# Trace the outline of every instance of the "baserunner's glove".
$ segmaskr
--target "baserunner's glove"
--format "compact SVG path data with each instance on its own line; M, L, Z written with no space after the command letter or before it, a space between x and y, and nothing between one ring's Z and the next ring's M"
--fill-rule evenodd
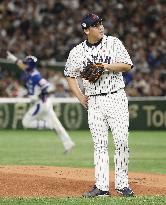
M82 70L84 71L80 72L82 78L84 78L84 79L89 81L91 83L95 83L100 77L104 72L104 65L102 63L98 63L94 64L95 63L90 63Z
M24 62L23 64L23 61L19 59L9 51L5 52L7 53L7 59L16 64L20 69L25 70L27 66Z
M18 58L9 51L7 51L7 59L13 62L14 63L16 63L18 59Z

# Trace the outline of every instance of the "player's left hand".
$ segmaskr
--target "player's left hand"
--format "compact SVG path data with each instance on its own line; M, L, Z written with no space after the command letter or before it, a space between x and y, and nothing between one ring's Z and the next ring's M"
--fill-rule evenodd
M84 71L80 72L82 78L84 78L84 79L89 81L91 83L95 83L100 77L104 72L104 67L102 63L90 63L82 70Z

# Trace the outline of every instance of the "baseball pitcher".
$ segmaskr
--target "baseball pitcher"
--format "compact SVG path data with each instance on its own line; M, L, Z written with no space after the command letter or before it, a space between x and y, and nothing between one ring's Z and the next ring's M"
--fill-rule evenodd
M35 128L42 129L46 128L48 129L55 130L59 136L61 140L65 150L64 153L68 153L74 146L74 143L66 131L57 117L53 109L53 107L50 97L49 99L49 95L55 91L53 87L46 79L42 78L41 74L40 73L37 69L36 67L37 63L37 58L34 56L26 56L24 60L20 60L10 52L8 50L7 54L7 58L18 65L18 67L25 71L25 83L28 93L28 95L31 101L31 106L30 108L25 115L22 121L23 126L26 128Z
M123 79L122 73L130 70L133 65L128 53L121 41L116 37L104 35L104 29L101 18L94 14L91 13L83 17L81 24L83 31L86 35L87 39L72 49L69 54L66 64L64 73L67 78L70 87L81 103L88 111L88 122L94 144L94 154L95 176L96 182L92 190L84 194L85 197L105 196L109 196L109 166L108 143L108 130L111 129L115 146L115 153L114 157L115 167L115 190L125 196L133 196L133 190L129 187L128 176L128 167L129 157L128 136L129 116L128 107L128 101L124 89L125 85ZM77 82L77 77L81 76L83 80L83 84L85 89L85 93L82 93L79 88Z

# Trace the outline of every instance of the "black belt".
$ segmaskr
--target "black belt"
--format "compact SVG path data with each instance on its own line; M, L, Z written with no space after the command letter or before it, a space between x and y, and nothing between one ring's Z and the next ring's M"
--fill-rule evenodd
M114 94L118 92L116 91L112 91L114 92L105 93L101 93L94 95L89 95L92 96L106 96L108 94Z

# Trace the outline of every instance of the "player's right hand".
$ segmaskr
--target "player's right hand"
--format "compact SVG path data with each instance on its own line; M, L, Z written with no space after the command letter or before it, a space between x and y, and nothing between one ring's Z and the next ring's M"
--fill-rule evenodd
M87 109L88 107L88 96L81 94L83 95L79 96L79 100L80 102L83 106L84 107Z
M13 62L13 63L17 63L15 62L19 59L9 51L7 51L7 59Z

